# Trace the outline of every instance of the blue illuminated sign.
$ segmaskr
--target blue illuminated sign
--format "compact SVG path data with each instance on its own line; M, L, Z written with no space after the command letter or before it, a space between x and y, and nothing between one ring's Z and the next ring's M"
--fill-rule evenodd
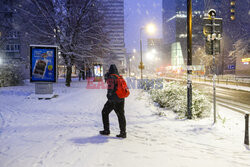
M228 69L230 70L234 70L235 69L235 65L228 65Z

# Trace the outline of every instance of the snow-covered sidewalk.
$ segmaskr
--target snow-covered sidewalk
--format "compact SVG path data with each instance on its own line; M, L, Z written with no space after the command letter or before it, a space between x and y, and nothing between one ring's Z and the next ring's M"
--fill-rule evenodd
M221 107L218 107L220 117L217 124L213 125L212 117L201 120L177 120L175 114L169 111L165 117L161 117L156 114L162 109L157 108L153 103L149 101L147 94L139 90L131 90L131 95L126 99L125 106L125 110L127 121L127 127L128 137L125 139L119 139L114 136L119 133L117 117L113 111L110 116L111 128L111 136L101 136L97 133L102 130L101 111L103 106L106 101L106 90L100 89L86 89L86 82L74 82L70 88L65 87L63 82L54 85L55 93L60 96L51 100L38 100L33 98L29 98L34 91L34 86L29 84L25 86L15 87L0 88L0 167L7 167L103 167L107 166L120 167L132 167L136 166L147 167L157 167L168 166L172 167L205 166L225 167L250 166L250 150L243 145L244 133L244 116Z

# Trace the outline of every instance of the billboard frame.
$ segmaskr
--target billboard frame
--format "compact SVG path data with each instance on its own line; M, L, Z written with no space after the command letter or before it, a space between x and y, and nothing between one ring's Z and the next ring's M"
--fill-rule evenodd
M57 77L58 79L57 75L58 71L57 67L58 63L58 46L54 45L30 45L29 52L30 50L30 82L33 83L56 83L57 81ZM40 79L42 80L33 80L33 73L34 69L32 67L33 59L32 50L35 49L53 49L55 54L54 53L53 61L54 59L53 67L54 65L54 70L53 75L54 73L54 79L51 81Z

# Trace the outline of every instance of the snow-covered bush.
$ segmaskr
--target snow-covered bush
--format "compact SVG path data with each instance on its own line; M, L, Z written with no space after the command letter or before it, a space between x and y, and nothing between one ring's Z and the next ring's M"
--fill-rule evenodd
M152 100L160 105L160 107L167 108L168 108L179 114L182 118L186 115L187 111L187 88L179 83L177 82L165 82L164 80L163 84L163 88L161 89L151 89L149 92L151 96ZM194 118L202 118L208 116L210 112L211 108L211 104L207 98L200 92L196 90L193 90L192 94L192 113Z
M8 66L1 67L0 70L0 87L7 86L14 86L22 84L23 82L24 77L20 66L12 64L8 64Z

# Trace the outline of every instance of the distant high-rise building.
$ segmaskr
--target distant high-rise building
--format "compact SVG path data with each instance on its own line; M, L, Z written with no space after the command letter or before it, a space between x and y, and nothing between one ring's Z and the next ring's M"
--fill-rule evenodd
M223 31L221 43L221 53L217 56L219 60L217 64L217 74L235 74L235 69L230 69L228 68L236 65L235 59L229 56L229 53L234 49L234 45L237 40L241 39L243 40L249 38L249 33L250 21L249 23L250 16L249 12L250 10L250 6L248 1L223 0L207 0L203 1L197 0L193 0L192 3L192 45L193 51L200 47L204 47L203 22L203 18L205 13L207 13L209 9L215 9L217 15L215 16L223 19ZM169 60L168 64L180 64L174 61L182 59L186 62L187 50L187 32L186 28L187 16L187 0L163 0L163 36L165 47L164 47L166 55L165 55Z
M158 62L158 65L162 65L163 63L161 62L165 61L164 58L163 56L162 58L163 46L163 40L160 38L150 38L148 39L147 40L147 50L148 52L153 51L157 52L156 53L156 57L160 60L161 60L159 64Z
M150 38L148 39L147 40L147 48L148 50L153 49L161 50L162 49L162 45L163 45L162 39L156 38Z
M105 12L104 11L105 19L105 24L106 22L105 28L108 33L108 37L109 39L110 45L109 45L112 52L111 56L119 62L120 63L116 65L121 69L119 70L124 70L125 66L125 53L124 32L124 0L102 0L103 5Z
M176 65L180 66L186 62L187 54L187 32L186 28L187 22L187 0L163 0L163 40L164 40L166 56L168 57L168 64ZM203 44L203 28L202 21L204 14L204 1L194 0L192 4L193 16L192 20L193 28L192 36L193 44L193 48L205 45Z
M249 36L249 29L250 25L249 21L250 17L249 10L250 12L250 7L249 1L221 0L206 0L205 10L207 11L210 9L215 9L216 11L216 17L222 18L223 20L223 30L221 44L221 52L219 56L219 60L217 64L218 66L217 70L218 74L236 74L238 69L236 65L236 60L242 60L237 57L236 59L230 56L229 56L231 51L234 50L234 45L236 41L240 39L245 40L250 37ZM247 64L243 64L243 62L237 64L240 65L247 66ZM250 64L249 67L250 69Z
M250 35L249 30L250 24L249 19L250 21L250 3L249 1L225 0L220 1L216 0L206 0L210 3L206 3L206 10L213 8L217 11L217 17L219 17L223 19L223 35L221 43L221 53L219 70L220 70L222 74L237 74L238 69L236 65L236 64L246 67L247 66L249 66L249 70L250 68L250 64L248 65L248 64L243 62L238 63L235 61L240 60L238 57L235 59L229 56L229 54L234 48L234 45L238 39L244 40L249 39ZM236 66L236 70L235 68L231 68L232 66Z

